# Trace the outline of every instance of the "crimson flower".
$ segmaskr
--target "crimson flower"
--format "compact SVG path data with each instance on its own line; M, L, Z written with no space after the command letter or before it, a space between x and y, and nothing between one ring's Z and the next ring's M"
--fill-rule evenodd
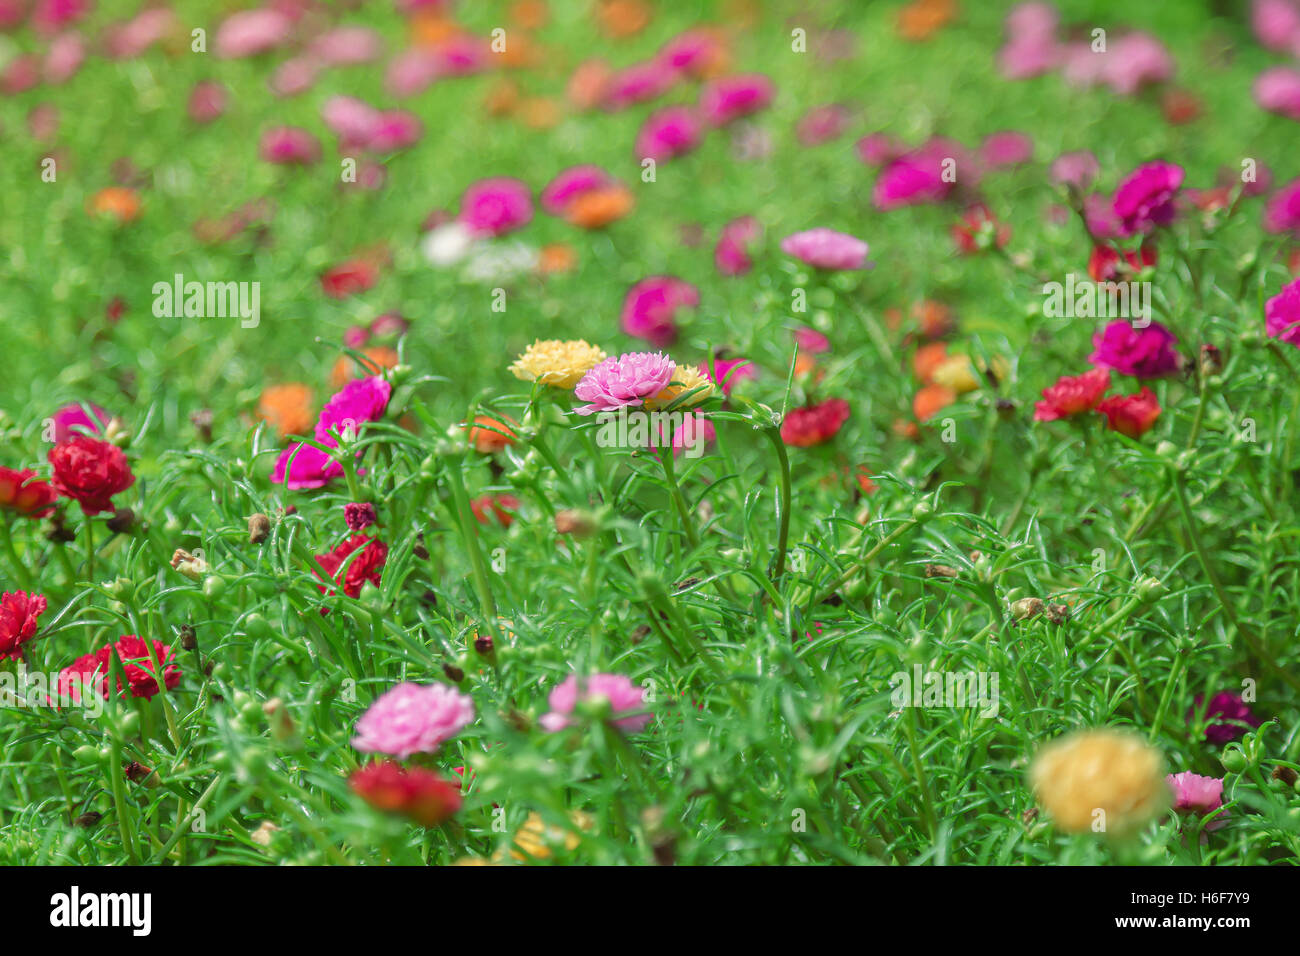
M75 435L66 441L56 445L47 456L53 468L52 486L63 496L77 500L87 515L116 510L111 497L132 486L135 481L125 455L120 448L108 442L81 435Z

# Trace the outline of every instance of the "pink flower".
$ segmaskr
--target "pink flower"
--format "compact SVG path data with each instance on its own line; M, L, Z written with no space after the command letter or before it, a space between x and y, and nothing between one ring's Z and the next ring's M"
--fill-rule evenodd
M1253 95L1258 105L1265 110L1295 120L1300 120L1300 71L1286 67L1278 66L1269 69L1260 74L1253 87Z
M1118 238L1126 235L1121 223L1115 212L1112 199L1100 193L1092 193L1085 197L1083 203L1084 217L1091 235L1098 239Z
M553 216L561 216L570 202L583 193L610 185L614 180L602 167L588 164L568 168L556 175L541 192L539 199L541 206L546 213Z
M866 258L869 248L867 243L850 235L825 228L816 228L785 237L780 244L782 251L814 267L829 270L858 270L866 267Z
M1144 32L1132 32L1114 40L1105 54L1100 54L1104 67L1102 79L1116 93L1122 95L1132 95L1145 85L1164 82L1171 78L1174 70L1173 60L1164 45L1156 38Z
M645 690L623 675L609 674L593 674L580 680L572 675L553 689L548 697L550 712L539 718L539 725L547 731L556 732L574 724L572 716L580 701L587 702L602 698L609 702L614 727L629 732L641 731L649 722L652 715L638 712L645 709Z
M351 745L359 751L385 754L405 760L415 753L435 753L440 745L455 735L474 719L474 706L471 698L444 684L420 685L408 681L395 686L375 700L357 723L357 734Z
M945 198L953 188L953 182L945 180L941 161L914 154L909 154L890 163L878 176L873 191L873 200L878 209L885 211L913 204L936 202Z
M330 481L343 475L343 467L327 453L307 443L293 443L283 451L277 460L271 479L272 483L283 484L290 490L310 489L322 487Z
M1267 300L1265 307L1266 329L1268 335L1300 348L1300 279L1296 279L1282 289L1279 294Z
M1208 816L1222 806L1223 779L1204 776L1189 772L1167 775L1166 780L1174 795L1173 810L1184 815ZM1225 825L1227 813L1217 815L1211 823L1207 825L1207 829L1217 829Z
M1033 140L1025 134L1013 131L1005 131L991 134L981 144L981 157L985 164L991 167L1019 165L1031 161L1033 154Z
M796 124L796 136L802 146L811 147L823 144L837 138L843 134L850 118L850 109L840 104L833 103L811 108Z
M1092 152L1085 150L1061 154L1051 165L1048 178L1053 182L1062 185L1071 185L1081 190L1086 189L1096 177L1099 171L1098 161Z
M288 164L309 165L319 160L321 153L320 144L314 136L305 130L295 127L278 127L267 131L262 138L260 146L261 157L267 162L284 165Z
M442 68L441 60L434 52L424 48L414 48L403 52L390 62L385 75L385 85L388 92L397 97L408 97L420 93L430 85L440 76Z
M604 87L603 104L606 109L614 111L659 97L669 89L676 79L676 72L670 67L654 60L631 65L610 75Z
M369 141L379 121L379 111L363 101L354 97L346 96L334 96L326 100L321 109L321 116L327 127L338 136L345 148L354 145L363 145Z
M379 58L383 49L382 40L376 32L368 28L357 26L339 26L317 37L310 46L311 55L329 65L352 65L370 62Z
M37 0L31 15L30 23L38 31L44 33L53 33L77 21L89 13L93 5L91 0Z
M1144 328L1136 328L1126 320L1110 322L1093 340L1095 350L1088 360L1094 364L1142 379L1159 378L1177 373L1181 363L1175 348L1178 339L1163 324L1152 322Z
M43 70L46 82L57 85L67 81L81 68L86 56L86 44L76 32L61 33L51 40L46 53Z
M573 409L577 414L586 415L642 405L645 399L653 396L664 390L672 380L677 365L662 352L625 353L617 358L609 358L592 368L575 387L575 397L590 404Z
M527 185L516 179L504 178L482 179L466 189L461 199L459 221L478 234L493 236L498 236L520 229L531 221L533 214L531 193Z
M621 316L621 327L626 334L646 340L658 347L665 347L675 341L677 333L676 316L680 308L697 306L700 301L699 291L691 284L673 276L652 276L640 281L630 288L624 299Z
M300 95L312 89L320 75L322 67L318 61L308 56L298 56L283 61L268 79L267 86L276 97L287 98Z
M1006 42L998 56L1001 72L1009 79L1023 79L1042 74L1054 68L1059 64L1060 50L1056 38L1058 16L1054 7L1047 3L1031 2L1017 5L1006 17Z
M385 413L392 390L391 384L380 375L351 380L322 407L315 430L315 437L319 442L333 444L333 433L350 430L358 434L363 423L380 420Z
M106 29L103 44L108 57L116 59L127 59L139 56L152 46L166 37L176 24L175 14L164 6L142 9L135 17L122 23L113 25Z
M725 276L737 276L746 274L751 270L753 263L751 253L759 241L762 234L762 227L754 216L744 216L732 220L724 226L714 252L715 265L720 273Z
M1251 25L1256 37L1263 46L1273 51L1288 51L1300 55L1300 8L1291 0L1253 0L1251 7Z
M205 80L197 83L191 92L187 106L188 114L193 121L202 124L212 122L225 113L228 97L226 89L219 83Z
M793 336L800 351L815 354L822 354L830 351L830 343L825 335L807 326L794 329Z
M59 408L52 417L54 428L53 442L59 445L76 435L84 433L98 435L106 428L112 416L105 410L97 405L87 403L92 413L88 415L80 403L70 403Z
M700 111L709 125L720 126L756 112L769 106L773 97L773 85L767 77L761 74L747 74L722 77L707 84L701 92L699 104Z
M871 133L859 140L854 147L861 161L867 165L875 167L887 166L905 154L906 148L902 143L887 134L881 133Z
M1169 224L1176 214L1174 199L1184 179L1184 170L1179 166L1161 161L1156 161L1139 167L1122 182L1116 192L1113 203L1114 212L1125 235L1150 232L1156 227Z
M687 74L698 77L703 75L724 53L722 45L715 33L706 30L694 29L682 33L668 41L656 56L656 60L676 73Z
M217 57L225 59L247 57L270 50L283 44L288 40L292 25L288 17L274 9L262 8L238 12L225 19L218 27L214 42L214 51Z
M1204 695L1196 694L1193 707L1188 710L1187 717L1189 723L1203 712L1207 718L1222 717L1225 722L1211 723L1205 729L1205 739L1213 743L1223 744L1242 736L1248 727L1259 727L1262 721L1253 714L1241 696L1232 692L1225 691L1215 694L1210 700L1207 708L1203 706Z
M715 383L721 387L724 395L730 394L737 383L744 379L757 377L756 367L746 359L715 359L707 363L701 364L700 369Z
M637 136L635 149L638 159L652 159L657 162L674 158L694 149L699 145L703 132L703 125L698 115L689 107L675 106L658 110L646 119Z

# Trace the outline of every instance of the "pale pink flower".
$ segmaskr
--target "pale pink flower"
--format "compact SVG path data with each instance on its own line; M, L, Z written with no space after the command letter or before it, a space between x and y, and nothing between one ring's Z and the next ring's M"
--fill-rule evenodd
M1031 160L1033 155L1033 140L1026 134L1014 131L1004 131L991 134L983 140L980 150L981 159L987 166L992 167L1020 165Z
M87 54L85 42L76 32L64 32L52 39L46 52L43 69L46 82L55 85L61 84L73 77L83 64Z
M657 98L667 91L675 81L677 75L673 69L657 61L649 61L631 65L610 75L603 90L602 104L606 109L614 111Z
M1300 120L1300 71L1282 66L1278 66L1269 69L1260 74L1253 85L1253 95L1258 105L1265 110L1295 120Z
M818 354L829 352L831 347L828 338L817 330L804 326L794 330L793 336L800 351L807 353Z
M737 276L747 274L753 266L752 253L759 243L763 230L757 219L752 216L742 216L727 223L723 228L714 251L715 266L723 276Z
M1049 177L1052 182L1063 185L1072 185L1081 190L1086 189L1099 173L1099 164L1093 152L1085 150L1061 154L1049 167Z
M676 364L662 352L623 353L619 358L608 358L587 372L574 389L575 397L590 404L573 409L577 414L586 415L642 405L645 399L656 395L670 385Z
M811 108L796 124L796 137L802 146L811 147L823 144L839 137L844 133L852 114L848 107L837 103L833 103Z
M260 155L265 161L281 165L286 164L309 165L319 160L321 153L321 146L314 136L305 130L295 127L278 127L267 131L262 138L260 146Z
M474 706L471 698L444 684L420 685L408 681L395 686L375 700L358 722L352 746L359 751L386 754L399 759L406 759L417 753L432 753L471 722L474 716Z
M369 28L357 26L339 26L317 37L310 46L311 54L324 63L335 66L360 64L373 61L379 58L383 51L383 44L379 35Z
M389 63L385 76L385 84L388 91L394 96L407 97L415 95L426 89L441 75L442 63L440 59L433 51L423 48L414 48L401 53Z
M550 711L539 719L540 726L547 731L559 731L574 723L572 716L579 702L603 697L610 703L612 724L623 731L634 732L642 730L650 721L652 715L640 712L645 710L645 690L623 675L609 674L593 674L580 679L572 675L553 689L548 697Z
M304 55L290 58L284 61L276 68L267 81L268 87L275 96L282 98L291 98L302 94L313 88L321 73L322 65L311 56Z
M215 120L224 114L228 99L226 88L215 81L206 80L198 82L191 92L186 109L194 122L205 124Z
M815 267L830 270L858 270L865 267L869 248L867 243L853 236L826 228L816 228L788 236L781 241L781 251Z
M1180 814L1205 817L1222 807L1223 779L1203 776L1189 771L1166 776L1166 780L1174 795L1173 809ZM1218 829L1227 824L1226 813L1221 813L1205 828L1209 830Z
M1251 25L1256 37L1263 46L1273 51L1287 51L1300 55L1300 6L1292 0L1253 0L1251 7Z
M218 58L243 58L273 49L283 44L288 40L292 24L286 15L274 9L260 8L238 12L226 18L218 27L214 41L214 52Z

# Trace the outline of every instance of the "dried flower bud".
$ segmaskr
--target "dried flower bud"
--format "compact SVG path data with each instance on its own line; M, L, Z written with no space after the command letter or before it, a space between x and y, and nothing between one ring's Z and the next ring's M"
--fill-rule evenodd
M629 640L632 645L640 644L649 633L651 629L648 625L640 625L631 633Z
M926 564L924 571L925 578L934 578L939 577L952 579L959 577L960 572L955 568L949 566L937 564Z
M464 671L460 668L450 663L444 663L442 668L445 675L448 679L455 683L459 683L463 681L465 677Z
M1035 617L1043 613L1045 609L1044 601L1036 597L1027 597L1016 601L1011 604L1011 612L1014 620L1023 620Z
M1281 781L1288 786L1294 786L1300 777L1296 770L1286 766L1276 766L1272 772L1272 778Z
M212 442L212 427L214 420L213 410L204 408L190 413L189 420L196 429L204 442L208 443Z
M248 517L249 542L253 544L261 544L270 536L270 521L267 515L262 513L256 513Z
M95 826L102 818L104 814L94 811L88 811L75 818L74 825L80 828L89 828Z
M579 539L588 538L598 530L598 524L593 515L585 511L574 509L565 509L556 513L554 520L555 531L560 534L567 534Z
M1208 344L1203 344L1200 349L1199 358L1199 373L1202 378L1208 378L1223 372L1223 360L1221 351L1218 347Z
M183 549L175 549L171 561L171 566L187 577L197 581L208 571L207 563L202 557L196 556Z
M263 847L269 847L272 841L274 832L279 832L280 828L268 821L263 821L254 832L250 834L250 839L255 843Z
M132 761L126 765L124 773L127 780L131 782L141 784L149 789L155 789L160 785L161 779L153 769L137 761Z
M495 644L493 638L489 635L481 635L476 633L474 637L473 644L475 651L480 655L486 657L491 656L495 650Z
M358 533L377 522L377 514L374 505L368 502L351 502L344 505L344 521L351 532Z
M179 632L179 641L181 648L187 651L192 651L196 649L198 645L195 628L189 624L181 625Z
M1067 604L1061 603L1052 603L1047 606L1047 615L1051 623L1058 625L1062 624L1069 620L1071 616L1071 609Z

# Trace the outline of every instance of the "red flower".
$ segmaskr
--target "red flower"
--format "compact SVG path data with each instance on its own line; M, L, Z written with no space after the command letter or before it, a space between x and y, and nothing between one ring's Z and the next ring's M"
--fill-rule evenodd
M365 260L353 259L331 268L321 275L320 280L322 291L331 298L340 299L365 291L374 286L378 278L378 270L373 264Z
M23 591L4 592L0 599L0 661L10 658L21 659L23 655L21 645L34 637L37 629L37 620L47 607L47 600L43 595L29 594Z
M1061 376L1055 384L1043 390L1043 400L1036 403L1034 417L1035 421L1052 421L1095 409L1111 383L1109 369L1095 368L1078 376Z
M830 399L820 404L792 409L786 415L781 427L781 436L787 445L806 447L824 443L836 435L850 414L848 403L842 399Z
M354 771L349 778L349 786L370 806L381 811L401 813L424 827L436 826L447 820L459 810L462 800L459 786L444 780L429 770L418 767L405 768L395 762L386 760L372 762Z
M25 517L39 518L48 516L52 511L58 494L52 486L46 482L35 479L35 472L31 470L16 470L0 467L0 509L12 510Z
M63 496L77 500L87 515L116 510L111 497L129 487L136 482L122 450L111 443L82 435L75 436L55 446L47 456L53 468L52 486Z
M111 657L115 651L121 661L131 696L151 699L159 690L153 660L148 646L144 640L135 635L122 635L116 643L107 645L78 659L60 672L58 683L58 696L76 701L80 698L81 684L88 683L105 698L109 697L108 676L111 671ZM177 665L168 662L171 656L171 648L158 640L153 640L153 651L163 666L164 681L168 689L176 687L181 677L181 670ZM119 681L118 691L121 696L123 689Z
M1093 250L1088 263L1088 274L1095 282L1104 282L1113 281L1120 273L1120 252L1112 245L1096 245ZM1144 242L1138 251L1127 251L1122 255L1128 266L1134 273L1145 267L1154 266L1157 261L1156 249L1152 243Z
M354 534L328 554L316 555L316 560L327 576L337 584L343 584L344 594L357 599L364 584L368 581L378 586L380 582L380 572L386 561L388 546L380 540L371 538L363 534ZM321 591L327 595L335 593L324 586L319 586ZM346 561L347 569L340 579L339 571ZM354 558L349 557L360 549L360 553Z
M1113 396L1104 400L1097 405L1096 410L1107 417L1109 427L1131 438L1138 438L1151 428L1162 411L1154 394L1149 387L1144 386L1138 394L1126 396Z
M1009 241L1011 230L1007 225L998 223L989 209L982 203L974 203L965 210L959 222L950 227L950 232L960 253L964 255L971 255L991 246L1001 250ZM980 242L987 229L988 239Z
M485 524L490 523L489 515L494 514L498 522L504 527L509 527L515 518L513 514L518 508L521 502L515 496L508 494L483 495L470 501L471 510L478 522Z

